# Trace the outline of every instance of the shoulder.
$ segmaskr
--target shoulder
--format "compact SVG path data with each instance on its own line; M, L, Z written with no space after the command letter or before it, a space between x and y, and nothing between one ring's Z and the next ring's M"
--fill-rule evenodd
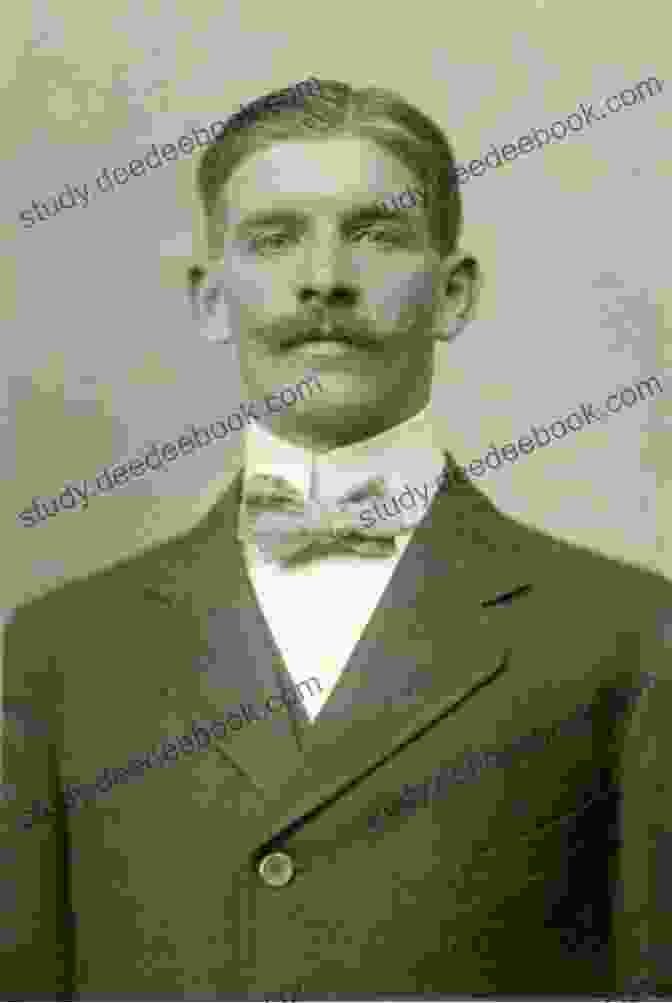
M562 577L562 584L580 593L589 590L593 605L607 606L613 602L615 610L628 611L635 616L657 604L672 606L672 582L657 570L606 555L588 546L555 538L545 532L524 526L533 545L539 552L553 558L553 565Z
M90 634L93 621L100 625L103 621L107 622L108 630L112 630L125 605L141 592L145 583L156 577L157 570L177 561L185 540L192 532L159 542L80 577L60 583L46 591L28 598L15 607L4 623L3 638L5 670L16 667L16 656L20 654L23 667L29 662L28 651L35 656L35 664L40 664L43 650L46 658L54 655L56 648L67 647L67 641Z
M654 660L662 671L672 677L672 582L658 571L610 557L588 547L556 538L545 532L507 518L510 533L543 611L540 620L548 626L554 624L586 641L599 635L604 644L605 660L609 659L608 648L619 651L643 668L645 662ZM535 603L531 596L529 613L533 613Z
M672 581L657 570L607 555L587 545L556 537L546 531L522 522L495 509L497 518L507 525L502 535L511 539L513 545L527 560L540 578L553 580L558 587L566 590L568 597L572 595L590 594L593 607L605 607L612 603L619 607L624 606L636 615L640 609L649 609L652 603L672 604Z
M89 620L93 616L97 622L106 617L109 630L125 609L132 609L139 596L157 586L179 584L199 556L219 538L233 539L240 496L241 475L239 471L209 511L193 525L166 540L159 540L86 575L58 585L45 593L30 598L17 607L5 624L5 635L14 638L35 633L36 637L63 637L68 630L82 634L91 632Z

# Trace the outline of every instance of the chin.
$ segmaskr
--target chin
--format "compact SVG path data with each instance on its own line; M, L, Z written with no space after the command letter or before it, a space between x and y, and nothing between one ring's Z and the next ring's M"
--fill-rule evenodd
M313 416L317 419L327 419L332 415L335 419L340 416L344 421L355 418L365 411L378 410L380 406L380 394L371 394L371 389L365 386L357 387L344 386L342 381L331 380L319 373L319 380L323 388L322 394L309 401L304 401L302 409L296 411L302 415Z
M372 378L369 374L366 378L358 371L337 370L324 366L314 365L312 368L323 389L320 399L335 404L349 405L361 404L380 398L381 380L380 376ZM314 398L316 404L318 398Z
M294 413L297 419L304 423L314 422L318 424L328 424L334 422L347 422L351 421L361 414L364 401L341 394L331 393L325 388L320 400L305 401L295 406Z
M296 415L297 426L301 426L305 432L311 429L317 433L320 429L324 434L342 436L347 440L352 437L357 440L368 437L372 426L378 427L385 411L384 405L379 400L363 399L346 399L342 396L333 400L321 400L319 406L306 407Z

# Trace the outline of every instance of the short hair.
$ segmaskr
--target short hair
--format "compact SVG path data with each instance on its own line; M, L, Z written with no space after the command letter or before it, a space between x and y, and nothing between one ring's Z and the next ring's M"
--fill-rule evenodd
M218 231L213 215L220 191L238 166L247 156L281 142L305 138L316 139L337 136L355 136L372 140L381 148L394 155L414 172L424 189L432 242L442 256L454 251L461 232L463 217L454 156L451 146L441 129L420 110L392 91L376 88L355 89L342 82L312 78L317 87L301 89L299 104L288 104L287 91L275 91L254 104L254 116L251 121L238 113L228 120L225 128L203 154L197 172L197 187L205 211L208 246L219 246Z

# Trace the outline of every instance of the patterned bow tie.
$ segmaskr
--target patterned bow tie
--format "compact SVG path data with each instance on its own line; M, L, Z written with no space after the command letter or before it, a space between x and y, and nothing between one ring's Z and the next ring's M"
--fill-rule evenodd
M374 497L386 497L385 484L383 478L373 478L351 490L337 501L329 503L311 500L304 502L303 496L285 479L268 475L255 475L246 486L237 539L255 543L264 555L273 560L286 561L315 544L337 546L369 557L388 557L396 551L395 536L410 529L401 518L386 520L369 528L358 518L363 504Z

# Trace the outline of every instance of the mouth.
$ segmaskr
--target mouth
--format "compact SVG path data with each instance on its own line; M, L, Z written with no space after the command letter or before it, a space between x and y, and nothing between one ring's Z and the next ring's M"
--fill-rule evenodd
M301 350L315 354L334 354L359 353L363 350L368 351L374 351L379 348L378 342L365 328L359 329L356 324L352 327L343 325L333 326L318 326L302 331L294 332L292 337L285 340L281 347L288 350Z
M305 337L292 344L292 349L302 354L308 354L312 356L329 357L338 357L358 353L358 347L352 339L346 337L326 336L317 336L313 337Z
M353 338L343 331L336 331L326 332L323 330L315 329L307 332L291 342L291 347L295 347L329 345L335 344L350 347L356 346Z

